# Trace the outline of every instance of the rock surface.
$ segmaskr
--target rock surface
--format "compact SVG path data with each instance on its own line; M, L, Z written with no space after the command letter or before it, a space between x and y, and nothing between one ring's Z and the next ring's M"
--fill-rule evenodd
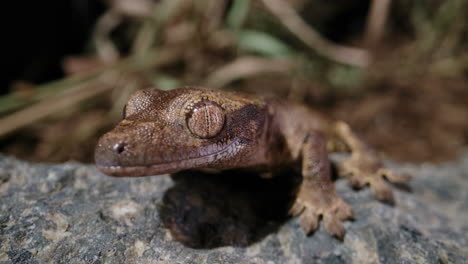
M438 165L413 165L387 164L398 171L414 175L409 190L395 189L396 206L380 203L373 198L368 189L357 191L351 189L344 180L337 180L337 188L342 197L354 207L355 221L346 223L347 233L343 241L332 238L321 228L311 236L305 236L296 219L285 216L297 181L285 176L270 181L236 172L219 175L203 175L199 173L188 172L171 177L163 176L140 178L112 178L99 173L94 166L71 162L57 165L28 163L0 155L0 263L385 263L468 263L468 153L457 161Z

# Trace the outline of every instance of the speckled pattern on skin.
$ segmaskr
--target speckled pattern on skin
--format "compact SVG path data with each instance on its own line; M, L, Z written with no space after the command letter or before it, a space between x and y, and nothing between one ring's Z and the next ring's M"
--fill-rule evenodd
M353 206L356 220L346 223L347 233L343 242L329 236L322 227L311 237L305 236L296 218L276 217L268 212L259 213L258 208L270 208L274 213L285 209L277 209L289 200L267 201L280 195L267 196L277 188L290 188L280 181L275 185L274 180L252 182L249 178L204 176L199 177L190 172L172 178L167 175L132 179L106 177L93 166L71 162L57 165L28 163L0 155L0 263L201 263L258 263L263 264L282 263L467 263L468 253L468 152L463 157L456 161L440 165L412 165L386 164L397 171L411 173L414 177L411 183L411 192L396 190L395 196L398 206L393 207L375 200L368 189L355 192L342 179L336 183L337 189L344 200ZM258 190L258 197L269 197L253 204L250 188L256 188L272 181L272 185Z

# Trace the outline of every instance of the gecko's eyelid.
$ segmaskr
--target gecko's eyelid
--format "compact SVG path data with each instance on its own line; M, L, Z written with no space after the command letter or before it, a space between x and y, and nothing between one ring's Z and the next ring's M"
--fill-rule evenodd
M122 111L122 119L125 119L126 117L126 112L127 104L125 104Z

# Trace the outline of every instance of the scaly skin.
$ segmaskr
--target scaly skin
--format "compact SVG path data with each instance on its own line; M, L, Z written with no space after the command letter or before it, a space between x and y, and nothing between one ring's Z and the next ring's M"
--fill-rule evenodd
M220 170L238 168L249 168L257 170L271 170L277 167L301 163L303 179L295 202L290 211L292 215L300 215L300 222L306 233L311 233L318 227L320 216L322 216L326 231L339 238L344 236L343 220L352 219L352 209L337 194L330 178L330 166L326 144L327 136L333 135L344 141L352 152L351 157L339 165L339 174L349 178L353 186L358 187L369 185L375 196L382 200L393 201L392 191L382 177L397 183L407 182L408 177L398 175L383 167L377 155L343 122L332 122L303 105L283 100L263 98L245 94L210 90L194 87L190 87L167 91L161 91L153 89L140 90L131 97L124 111L124 119L111 131L102 136L96 148L95 157L97 167L107 175L136 177L172 173L183 170L208 168Z

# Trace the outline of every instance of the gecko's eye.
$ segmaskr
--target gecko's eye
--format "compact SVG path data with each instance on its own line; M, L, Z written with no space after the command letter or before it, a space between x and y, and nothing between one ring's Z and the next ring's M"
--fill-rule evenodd
M125 104L122 111L122 119L125 119L126 117L126 112L127 104Z
M186 120L188 128L192 134L200 138L210 138L215 136L220 133L224 125L225 119L225 114L223 109L217 104L208 100L204 99L193 106L191 110L187 115L187 119Z

